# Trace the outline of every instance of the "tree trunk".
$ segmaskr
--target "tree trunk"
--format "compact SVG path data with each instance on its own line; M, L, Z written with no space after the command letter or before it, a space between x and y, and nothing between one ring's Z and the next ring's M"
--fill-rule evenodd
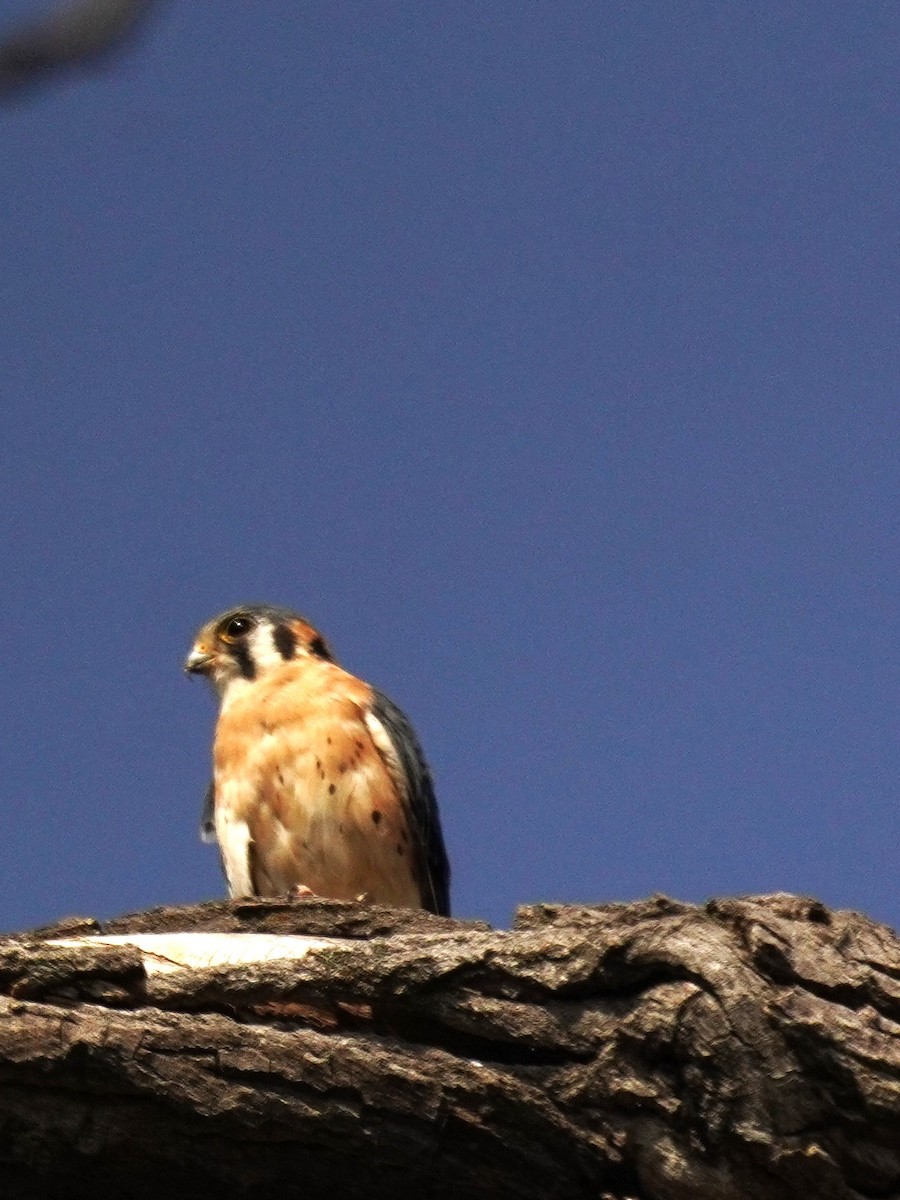
M539 905L522 909L511 932L408 912L325 901L216 903L144 913L105 924L78 919L0 943L0 1195L27 1199L172 1197L389 1198L492 1200L853 1200L900 1197L900 946L893 932L854 913L830 911L814 900L780 895L685 905L660 897L640 903L586 907Z

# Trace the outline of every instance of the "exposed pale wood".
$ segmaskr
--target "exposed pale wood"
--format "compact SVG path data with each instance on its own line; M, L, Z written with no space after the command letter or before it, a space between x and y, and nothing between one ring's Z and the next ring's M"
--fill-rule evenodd
M256 901L156 910L105 924L75 919L0 944L0 1194L25 1197L227 1196L342 1197L607 1198L611 1200L839 1200L900 1197L900 946L893 932L864 918L789 895L685 905L665 899L593 908L542 905L521 909L514 930L500 931L417 913L324 901ZM333 940L296 959L148 973L139 947L83 943L85 934L174 931L286 933Z

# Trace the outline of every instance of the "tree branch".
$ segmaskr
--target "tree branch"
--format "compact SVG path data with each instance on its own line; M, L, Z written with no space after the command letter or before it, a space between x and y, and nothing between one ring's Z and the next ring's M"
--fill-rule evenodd
M48 16L9 35L0 42L0 97L56 73L59 69L86 65L118 48L132 33L157 0L64 0Z
M520 910L514 930L327 901L218 903L144 913L107 924L77 920L0 944L0 1188L19 1197L154 1197L164 1188L197 1198L275 1190L279 1197L436 1197L644 1200L836 1200L900 1196L900 945L891 931L854 913L830 911L815 901L781 895L689 906L664 899L592 908L540 905Z

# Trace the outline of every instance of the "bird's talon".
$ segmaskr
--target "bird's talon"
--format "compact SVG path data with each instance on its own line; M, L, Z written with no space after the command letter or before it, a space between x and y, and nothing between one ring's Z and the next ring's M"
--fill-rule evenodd
M300 900L316 896L312 889L305 885L299 884L295 884L288 890L288 900Z

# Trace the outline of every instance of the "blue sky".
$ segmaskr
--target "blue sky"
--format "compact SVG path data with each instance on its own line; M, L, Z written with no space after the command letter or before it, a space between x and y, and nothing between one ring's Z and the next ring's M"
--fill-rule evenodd
M900 10L894 3L696 2L389 3L193 5L171 0L127 52L91 74L68 76L1 109L0 373L2 377L3 785L0 928L22 928L72 913L103 915L224 894L215 852L196 839L216 706L180 666L197 625L231 604L259 599L300 609L327 633L345 666L386 690L412 717L432 764L453 868L455 912L504 924L522 901L620 901L662 891L686 900L775 889L809 893L897 925L897 638L900 105L896 74Z

